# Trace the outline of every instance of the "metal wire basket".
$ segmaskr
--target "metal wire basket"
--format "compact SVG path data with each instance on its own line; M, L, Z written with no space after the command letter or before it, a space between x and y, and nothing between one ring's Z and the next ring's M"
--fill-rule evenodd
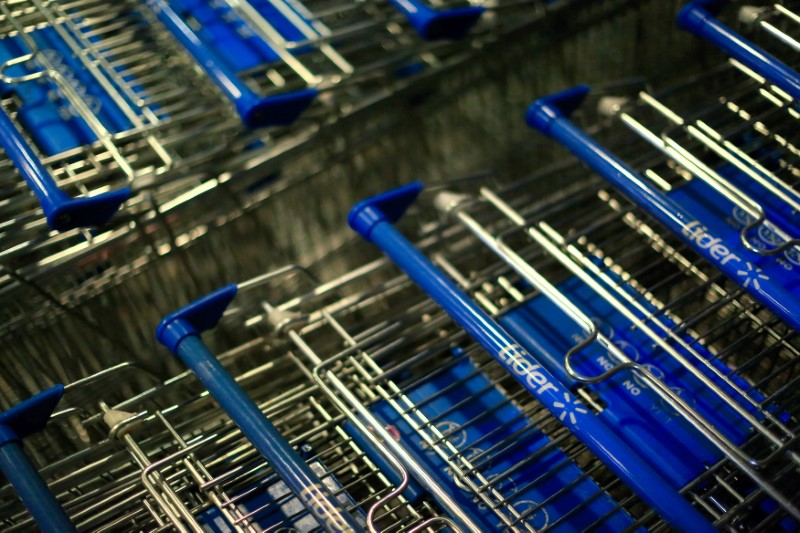
M586 405L608 418L626 440L715 522L716 527L777 528L792 530L797 521L795 448L797 424L791 383L795 380L796 333L682 241L614 191L579 178L584 172L566 166L497 192L484 186L476 196L440 192L433 204L460 224L426 227L437 240L425 253L483 309L492 314L517 343L582 397ZM405 263L374 229L370 236L424 288L433 290ZM560 192L541 196L553 176L559 176Z
M61 508L78 530L258 531L291 528L300 531L317 530L321 524L307 511L303 495L294 492L253 447L209 395L186 373L147 389L109 405L100 399L100 411L95 406L99 396L86 387L129 385L135 369L122 367L108 370L68 387L61 407L53 416L45 434L38 437L50 457L78 447L78 451L60 457L41 471ZM392 457L374 463L375 445L351 423L346 421L310 378L292 354L284 352L267 363L260 361L265 345L252 342L219 356L228 368L247 368L235 380L293 447L337 503L351 515L356 527L384 531L411 531L448 526L447 518L437 518L436 506L427 497L411 502L400 494L404 471ZM14 493L5 488L3 501L4 529L25 530L32 528L31 518L20 506Z

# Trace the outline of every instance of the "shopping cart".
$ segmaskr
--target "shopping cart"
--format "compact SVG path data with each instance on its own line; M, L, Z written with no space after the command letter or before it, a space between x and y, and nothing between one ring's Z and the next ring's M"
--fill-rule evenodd
M433 199L434 210L447 214L460 224L430 230L440 241L425 252L443 269L436 269L388 225L420 191L415 185L358 205L351 216L351 224L384 251L430 295L447 287L441 303L461 324L480 316L479 335L508 342L536 358L533 364L517 356L510 364L525 376L525 369L544 367L582 399L646 460L720 527L796 529L798 516L795 394L797 341L795 332L753 300L705 260L616 193L584 178L580 168L561 167L499 191L483 186L476 195L441 191ZM557 175L561 190L544 192ZM450 279L472 295L471 300L456 296L460 291ZM486 313L495 315L500 326L487 319Z
M412 502L421 502L427 493L461 530L479 531L503 526L525 530L553 527L596 527L610 532L633 524L633 513L646 514L647 508L624 485L524 389L516 387L512 377L478 350L402 277L395 277L386 261L377 259L327 283L319 283L300 267L288 267L215 292L166 319L160 328L161 341L170 344L170 330L179 336L195 327L192 338L222 315L222 326L230 321L252 332L234 352L264 349L265 344L296 354L312 372L316 382L348 420L347 428L363 428L353 437L375 464L387 464L386 453L375 451L375 443L381 443L414 479L402 493ZM213 355L183 339L173 350L192 367L203 373L201 366L215 364ZM688 521L694 516L692 509L675 493L673 499L688 509ZM311 287L303 291L293 289L302 281ZM660 490L663 501L670 501L669 491ZM643 476L636 481L645 485L653 480ZM270 336L259 336L265 327Z
M732 184L733 180L749 180L759 169L751 167L751 175L738 177L736 166L708 167L699 157L687 152L670 137L659 137L624 112L619 117L637 133L667 156L666 160L655 158L644 163L644 178L608 152L570 123L566 116L579 105L588 92L588 87L580 87L535 102L528 114L528 121L534 127L563 143L623 191L633 196L640 205L676 233L681 234L701 253L794 328L799 326L800 310L795 307L797 283L793 265L798 253L797 241L776 225L764 223L765 215L774 217L787 224L792 235L796 235L795 215L791 206L760 191L753 191L760 196L750 196ZM759 234L757 246L748 233L763 223L764 229ZM669 109L659 106L658 101L644 95L645 99L654 104L660 113L669 113ZM730 180L723 178L725 174L735 176ZM726 220L731 217L737 219L731 224Z
M447 527L449 520L436 516L436 508L429 498L418 497L413 503L400 494L407 482L404 470L369 433L342 418L290 351L280 349L264 361L265 344L258 340L221 354L219 360L236 374L235 381L258 406L260 417L270 419L280 431L272 444L293 445L300 462L281 464L266 462L189 372L163 382L145 375L151 384L122 399L112 388L131 383L142 370L123 364L68 386L60 409L53 416L37 451L51 460L40 472L76 530L251 531L293 529L298 531L327 530L414 531ZM3 528L10 531L32 529L31 516L24 512L12 491L2 488ZM320 482L302 492L292 491L292 480L275 473L284 467L307 469ZM332 516L322 513L323 521L313 517L333 508L346 509L352 526L332 522ZM45 527L54 522L37 522L49 532L65 530ZM110 389L106 395L96 393L101 386ZM372 462L376 453L380 463Z
M57 3L34 1L5 3L0 10L3 105L1 143L19 175L5 164L3 207L4 219L3 236L7 250L48 235L31 196L18 177L22 176L40 202L49 226L57 230L103 225L134 192L153 185L153 177L177 179L198 165L220 155L235 130L236 120L210 84L195 71L191 61L149 24L145 16L126 1L111 6L100 2Z

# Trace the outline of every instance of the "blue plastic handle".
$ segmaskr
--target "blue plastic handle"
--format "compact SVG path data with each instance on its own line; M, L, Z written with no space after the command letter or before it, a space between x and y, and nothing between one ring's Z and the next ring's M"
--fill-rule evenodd
M0 109L0 145L39 200L49 226L54 230L61 231L77 228L103 226L130 197L131 192L128 187L100 194L90 197L72 198L59 189L54 179L43 165L33 149L21 134L5 111Z
M680 204L660 192L631 168L572 123L568 117L583 102L589 91L588 86L579 86L533 101L526 116L528 124L561 144L645 211L685 241L695 250L793 328L800 330L800 280L795 272L788 272L773 258L763 257L740 246L739 232L721 220L699 219Z
M42 430L63 394L64 389L63 385L57 385L28 399L0 414L0 469L26 506L41 530L50 533L58 533L76 531L67 515L25 453L20 441L31 434Z
M404 16L419 35L425 40L431 41L436 40L455 40L465 37L485 12L485 8L478 6L474 6L451 9L434 9L421 0L390 0L393 6Z
M717 20L715 16L729 2L717 0L695 0L687 4L679 13L677 20L680 28L689 32L710 42L738 61L754 71L787 93L795 100L800 100L800 75L791 68L764 50L750 42Z
M277 429L239 386L208 349L200 338L200 332L215 327L225 310L237 293L237 285L228 285L164 318L158 328L156 335L159 341L186 364L247 438L262 455L322 527L329 532L354 532L363 530L339 503L313 471L294 450Z
M479 307L392 225L415 200L422 188L421 183L414 183L358 203L351 211L348 219L349 225L364 238L376 245L441 307L527 390L584 443L587 447L648 504L680 531L715 531L712 525L677 492L671 488L668 482L558 381L504 329Z
M312 88L276 95L262 97L251 90L223 60L208 47L202 41L181 17L176 13L167 0L145 0L158 18L196 61L202 69L232 103L246 127L253 128L276 125L287 125L293 122L310 104L318 94L317 90Z

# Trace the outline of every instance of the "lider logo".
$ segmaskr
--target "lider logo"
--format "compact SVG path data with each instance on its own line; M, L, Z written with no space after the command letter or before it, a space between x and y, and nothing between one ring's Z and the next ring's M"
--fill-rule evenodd
M713 259L724 265L731 261L742 262L742 259L734 253L724 244L721 243L722 239L714 236L709 233L707 227L701 225L700 222L695 220L684 226L682 230L682 234L687 237L690 241L700 248L708 251Z
M749 262L745 262L746 269L741 269L737 271L737 275L746 278L742 284L747 289L751 284L756 290L761 290L760 284L759 280L767 280L771 279L767 275L763 273L762 269Z
M532 362L530 358L530 354L517 344L512 344L499 351L499 359L515 374L524 379L530 390L535 390L537 396L548 390L558 392L559 390L542 371L542 367ZM584 414L589 413L578 399L571 399L571 395L567 392L563 392L564 402L558 401L553 402L553 407L562 411L558 418L563 422L568 419L571 424L577 424L577 418L575 413Z
M588 412L581 402L577 399L571 400L569 394L564 393L564 403L558 401L553 403L554 407L562 410L559 419L563 423L568 416L571 423L575 424L577 421L575 413L585 414Z
M499 357L504 364L510 368L513 373L523 378L531 390L535 389L537 396L548 390L558 391L556 386L549 382L548 378L540 371L543 367L532 362L528 353L521 347L517 344L511 344L501 349L498 354Z

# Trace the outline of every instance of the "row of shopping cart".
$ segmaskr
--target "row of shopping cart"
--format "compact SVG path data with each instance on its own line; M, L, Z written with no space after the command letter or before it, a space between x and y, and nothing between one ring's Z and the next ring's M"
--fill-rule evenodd
M6 2L0 15L2 38L4 143L2 212L3 216L0 286L4 310L0 319L5 348L21 370L34 353L45 361L54 348L43 344L75 336L75 351L85 351L81 341L87 334L104 337L95 321L74 310L90 298L106 294L156 260L172 256L185 244L174 238L229 218L285 186L279 166L328 144L338 129L360 117L378 115L380 107L430 85L485 45L572 2L531 1L468 5L456 2L303 2L266 2ZM41 368L14 373L2 396L20 397L13 390L40 390L37 375L47 375ZM96 359L75 371L60 372L57 381L72 380L108 366ZM167 307L187 298L187 290L168 290ZM79 325L61 332L66 316ZM124 342L114 341L107 351L118 350ZM152 316L139 329L151 328Z
M592 97L585 85L536 100L527 112L528 123L578 156L509 182L488 174L429 185L414 183L365 200L352 209L348 222L370 245L350 242L326 262L346 264L345 274L325 280L294 264L213 291L161 320L156 336L189 370L167 380L140 368L135 358L39 394L0 414L0 467L11 482L2 489L3 528L44 530L313 531L667 530L796 531L800 526L800 454L797 448L800 303L796 101L797 8L788 3L738 9L719 2L695 1L686 6L678 19L685 28L719 45L731 59L718 68L657 91L631 84ZM226 180L224 176L152 211L141 233L106 233L108 255L139 239L200 239L219 214L210 208ZM568 118L590 98L598 110L582 116L603 125L592 137ZM750 43L716 18L740 17ZM164 288L144 278L139 306ZM237 261L237 250L219 249L208 262ZM176 261L171 267L194 277L203 269ZM145 257L124 255L131 273L142 268ZM186 28L196 32L206 23L202 13ZM91 289L100 294L114 283L108 278ZM371 255L374 244L386 257Z
M54 1L9 2L2 7L3 37L0 47L4 104L2 143L7 155L38 200L48 225L57 230L103 226L132 195L166 179L175 180L221 152L241 129L289 125L324 95L342 106L364 98L388 79L408 77L434 67L455 49L447 44L468 34L487 12L501 8L457 2L419 2L356 3L235 0L205 1L121 2L109 7L101 2L58 2ZM4 199L9 213L22 230L38 212L30 208L30 195L17 190Z

